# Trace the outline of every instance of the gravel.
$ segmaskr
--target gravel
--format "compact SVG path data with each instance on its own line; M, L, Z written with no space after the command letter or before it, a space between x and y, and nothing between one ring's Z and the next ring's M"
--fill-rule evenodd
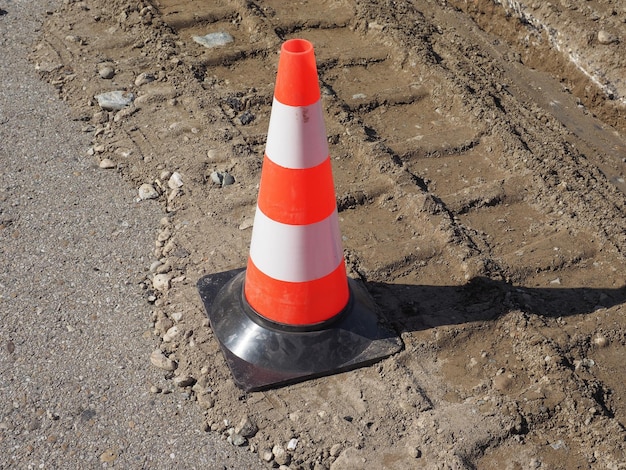
M95 157L87 156L88 135L80 131L80 122L74 122L66 105L58 100L52 88L40 81L33 65L26 60L46 11L58 7L54 1L4 0L0 17L0 158L0 315L0 468L98 468L114 466L121 468L258 468L259 460L247 450L229 445L216 434L203 432L202 413L187 391L179 389L167 394L157 392L168 387L165 372L150 365L151 352L159 346L149 328L150 308L139 286L150 265L150 254L161 214L156 202L135 203L136 190L120 180L115 172L102 172Z

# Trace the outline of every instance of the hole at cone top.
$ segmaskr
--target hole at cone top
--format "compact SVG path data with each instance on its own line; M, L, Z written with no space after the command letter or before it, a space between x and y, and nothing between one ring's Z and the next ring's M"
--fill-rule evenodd
M313 47L312 43L304 39L292 39L285 42L282 47L283 51L294 54L308 53L312 51Z

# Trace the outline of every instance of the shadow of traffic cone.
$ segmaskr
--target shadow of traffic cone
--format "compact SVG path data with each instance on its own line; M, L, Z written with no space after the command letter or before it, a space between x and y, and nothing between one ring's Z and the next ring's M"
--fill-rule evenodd
M379 324L374 305L364 288L346 275L330 160L323 117L315 58L312 43L301 39L294 39L283 43L279 62L247 269L213 274L200 279L198 287L210 321L236 383L248 392L339 372L375 362L400 350L401 342L395 334Z

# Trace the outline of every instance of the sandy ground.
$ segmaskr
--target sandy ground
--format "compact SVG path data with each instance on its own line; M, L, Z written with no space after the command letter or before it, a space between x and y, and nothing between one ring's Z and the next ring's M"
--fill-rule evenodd
M178 367L161 375L187 391L210 433L258 453L258 466L312 469L397 468L624 468L626 411L624 382L626 246L626 153L624 107L624 8L616 1L564 1L546 6L515 2L355 1L321 2L152 0L136 1L69 1L49 14L39 43L31 53L32 64L56 88L91 141L88 157L135 186L152 185L163 216L141 286L152 311L150 324L161 352ZM403 341L403 351L370 367L265 392L244 393L235 386L210 328L195 285L203 275L243 267L246 263L280 43L295 36L311 40L316 49L348 274L363 282ZM109 91L132 93L133 102L120 111L103 111L94 96ZM229 33L235 41L210 50L195 42L192 36L215 32ZM245 439L232 438L242 420L253 424ZM234 184L215 185L215 172L232 175Z

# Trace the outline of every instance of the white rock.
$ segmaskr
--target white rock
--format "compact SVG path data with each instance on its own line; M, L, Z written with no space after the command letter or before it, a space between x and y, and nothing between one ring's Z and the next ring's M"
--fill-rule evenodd
M290 461L290 457L283 447L279 445L275 445L272 449L272 453L274 457L274 460L280 465L288 465Z
M600 44L607 45L612 43L617 42L617 38L608 32L604 30L600 30L597 35L598 41Z
M170 276L167 274L158 274L154 276L152 283L154 289L158 291L163 292L168 290L170 286Z
M234 41L233 37L229 33L223 32L218 32L216 33L210 33L204 36L193 36L192 39L196 42L208 48L212 48L226 45Z
M155 79L154 75L145 72L138 75L135 80L135 85L138 86L153 82Z
M174 321L179 322L182 320L183 316L182 312L176 312L172 313L171 317Z
M159 194L157 190L151 184L145 183L140 186L138 190L138 194L140 199L143 200L153 199L158 198Z
M164 370L171 371L176 370L177 366L176 362L168 358L163 352L157 349L151 353L150 358L151 363L155 366L159 368Z
M99 68L98 71L99 76L104 79L112 79L115 74L115 72L114 68L108 65L104 65Z
M166 333L164 334L163 339L164 342L170 342L178 336L179 332L179 328L176 326L172 326L172 327L168 329Z
M133 93L121 91L113 91L100 94L95 96L95 98L98 102L99 106L103 109L109 111L120 110L124 108L132 103L135 97Z
M99 167L103 169L112 169L116 167L115 163L111 160L107 158L106 158L99 162Z
M174 172L170 177L168 181L168 187L171 189L175 189L179 188L183 186L182 176L178 172Z
M292 451L294 451L296 448L298 443L298 439L296 438L291 438L287 445L287 450Z

